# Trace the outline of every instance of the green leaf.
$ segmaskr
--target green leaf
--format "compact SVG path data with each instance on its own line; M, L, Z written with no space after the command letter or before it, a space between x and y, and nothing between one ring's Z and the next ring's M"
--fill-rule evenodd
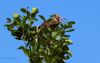
M54 45L53 49L54 48L55 50L58 46L59 45Z
M36 14L32 13L31 14L31 18L35 18L36 16Z
M36 34L36 31L32 31L29 33Z
M38 19L33 17L32 19L36 21L38 21Z
M76 29L71 29L69 30L65 31L67 32L71 32L75 30Z
M24 13L27 13L27 9L23 8L19 9Z
M17 49L21 49L28 57L30 54L30 53L29 49L27 49L23 46L21 46Z
M63 51L61 47L59 48L58 49L58 53L64 52Z
M12 22L11 21L11 19L10 18L6 18L8 23Z
M63 45L62 46L68 45L66 44L68 43L63 43Z
M51 32L52 31L51 28L48 28L48 31Z
M68 38L65 34L62 38L65 40L68 40Z
M69 24L66 25L65 23L64 28L65 29L73 28L72 27L72 25L67 25Z
M40 53L44 50L40 48L39 51Z
M41 15L38 16L44 21L46 21L45 17Z
M13 26L9 25L5 25L9 31L13 31L13 29L14 31Z
M7 24L3 26L7 27L10 25Z
M24 21L28 19L27 16L22 16L22 20Z
M20 49L25 50L25 47L24 46L21 46L17 48Z
M65 60L71 59L70 58L68 54L65 58Z
M65 43L67 43L67 45L73 44L74 43L70 40L65 40Z
M67 50L67 52L72 58L72 52L69 50Z
M61 36L59 35L57 35L56 40L61 40Z
M54 39L57 35L59 33L55 32L52 32L52 38Z
M71 22L68 22L68 26L69 25L77 24L73 21L69 21Z

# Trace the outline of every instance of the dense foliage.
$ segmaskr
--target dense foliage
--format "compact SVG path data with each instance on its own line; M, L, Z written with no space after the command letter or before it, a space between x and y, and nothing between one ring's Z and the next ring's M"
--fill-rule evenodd
M34 22L40 21L37 19L40 18L44 21L46 21L45 17L41 15L38 14L38 12L39 12L37 8L32 8L32 9L31 13L28 9L24 8L19 9L25 14L21 16L21 15L16 13L15 15L14 13L13 19L9 18L7 18L7 24L5 26L11 33L11 35L15 37L15 39L19 40L23 40L25 44L25 46L20 46L19 49L23 50L24 53L28 56L29 60L30 63L66 63L63 61L69 59L72 55L72 54L69 49L68 45L72 44L72 41L68 38L71 36L66 34L69 32L71 32L75 30L72 27L74 23L75 25L75 22L73 21L67 21L66 23L62 23L62 22L61 20L58 26L56 26L56 28L52 30L51 28L40 28L39 30L38 26L34 26Z

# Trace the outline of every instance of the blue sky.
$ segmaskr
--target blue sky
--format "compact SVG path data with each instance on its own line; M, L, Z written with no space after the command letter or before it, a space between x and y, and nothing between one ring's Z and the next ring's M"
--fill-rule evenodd
M29 6L30 8L35 7L39 8L40 12L40 14L45 15L43 16L50 17L48 16L54 13L57 13L61 15L63 17L67 18L67 19L76 21L77 24L73 27L76 29L74 32L70 33L71 34L71 38L74 42L74 44L70 46L70 48L73 53L73 57L70 57L72 58L68 60L68 63L100 63L100 31L100 0L7 0L0 0L0 63L28 63L27 58L22 51L16 49L21 45L23 45L23 42L22 42L15 40L13 36L11 36L10 32L3 26L6 22L6 18L8 17L12 17L12 16L15 12L20 13L19 9L23 7L25 7Z

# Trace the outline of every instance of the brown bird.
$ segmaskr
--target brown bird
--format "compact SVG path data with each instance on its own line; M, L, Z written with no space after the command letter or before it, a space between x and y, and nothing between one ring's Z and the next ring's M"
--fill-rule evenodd
M58 26L56 25L59 25L60 21L60 16L56 14L55 14L51 16L51 18L43 22L39 27L40 28L49 28L54 29Z

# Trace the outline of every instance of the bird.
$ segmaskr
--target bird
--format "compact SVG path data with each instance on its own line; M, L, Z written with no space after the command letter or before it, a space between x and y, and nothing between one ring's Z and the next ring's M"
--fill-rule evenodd
M45 29L49 28L54 29L59 25L60 21L60 16L58 14L54 14L52 15L51 15L49 19L43 22L38 28L40 29L41 28L45 28Z

